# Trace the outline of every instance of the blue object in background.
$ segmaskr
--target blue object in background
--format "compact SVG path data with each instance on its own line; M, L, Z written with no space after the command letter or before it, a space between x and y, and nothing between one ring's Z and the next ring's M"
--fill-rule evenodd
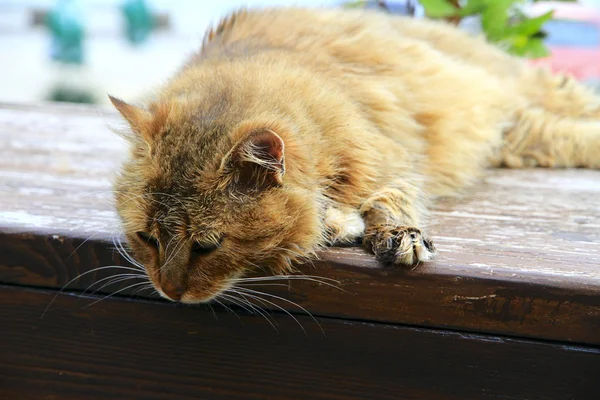
M84 32L82 20L82 15L77 5L75 0L59 0L54 8L47 15L46 24L52 35L51 56L54 60L66 63L82 64L83 60L83 44Z
M126 34L127 38L132 44L137 45L143 43L148 37L154 26L154 20L151 12L145 0L126 0L123 5L122 8L126 21Z
M546 22L543 29L547 33L546 44L550 46L573 47L583 47L596 48L600 46L600 27L592 22L572 20L562 20L558 19Z

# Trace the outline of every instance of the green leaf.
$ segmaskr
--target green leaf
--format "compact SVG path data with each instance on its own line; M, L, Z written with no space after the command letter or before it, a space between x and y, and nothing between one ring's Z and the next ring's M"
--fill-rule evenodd
M482 26L488 38L492 41L498 41L505 37L508 24L508 10L517 0L494 0L487 3L487 7L482 12Z
M486 0L470 0L460 9L459 14L462 17L464 17L480 13L486 8L488 1Z
M548 49L545 45L542 39L536 38L531 38L525 47L525 55L530 58L540 58L548 56L550 53Z
M420 3L423 6L428 17L433 18L442 18L454 16L458 15L459 10L451 4L446 0L421 0Z
M508 43L511 49L524 49L527 45L529 39L527 36L521 35L513 35L505 38L501 41Z
M552 10L538 17L524 20L520 23L509 28L509 30L511 33L524 35L529 36L533 35L539 32L542 28L543 24L552 19L554 10Z
M352 0L345 2L343 5L344 8L361 8L365 6L367 2L366 0Z
M543 39L537 38L533 38L522 35L515 35L507 37L500 42L507 45L507 50L512 54L523 57L536 58L544 57L550 54L545 45Z

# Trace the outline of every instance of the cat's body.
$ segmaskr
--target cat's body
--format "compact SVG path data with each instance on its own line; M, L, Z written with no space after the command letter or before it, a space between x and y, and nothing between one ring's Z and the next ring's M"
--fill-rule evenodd
M163 88L146 111L114 99L113 103L130 123L134 132L132 156L117 184L117 204L130 245L155 284L168 298L191 302L208 300L234 284L247 270L259 266L278 274L290 269L290 263L310 257L320 245L359 239L385 263L410 265L433 258L435 247L419 229L429 198L455 193L478 178L487 166L600 167L600 100L577 82L534 69L490 45L445 24L356 11L283 9L235 13L207 35L203 49Z

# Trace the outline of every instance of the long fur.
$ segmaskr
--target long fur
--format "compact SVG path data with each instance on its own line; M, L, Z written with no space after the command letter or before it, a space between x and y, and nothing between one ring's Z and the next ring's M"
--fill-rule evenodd
M205 301L219 294L234 279L259 266L276 273L286 273L294 262L310 259L318 248L327 243L354 241L362 235L364 246L384 262L408 266L435 257L435 245L420 228L429 202L439 196L451 195L476 181L489 166L600 167L600 100L589 90L572 79L532 68L491 45L444 23L359 11L289 9L236 12L207 33L202 49L167 83L144 110L113 98L113 103L131 125L136 137L130 157L117 184L117 207L135 255L145 265L154 284L185 302ZM213 253L196 256L193 250L193 241L221 243ZM153 249L136 237L136 232L145 232L157 238L161 246Z

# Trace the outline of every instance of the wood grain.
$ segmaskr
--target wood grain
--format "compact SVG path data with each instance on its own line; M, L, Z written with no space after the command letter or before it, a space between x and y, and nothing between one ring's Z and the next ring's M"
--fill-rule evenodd
M526 281L479 278L458 275L386 269L359 262L363 258L371 259L357 250L352 258L347 251L341 260L316 261L313 273L338 280L340 289L310 281L290 281L289 289L273 286L253 287L275 296L280 296L296 303L313 314L346 318L495 333L594 344L600 344L600 295L580 289L547 285ZM54 288L61 287L80 274L81 278L69 284L65 291L92 293L122 270L107 268L91 273L91 269L113 265L128 265L110 245L101 241L50 237L42 235L0 234L0 276L4 282ZM100 292L107 294L118 292L123 295L149 296L148 291L138 294L137 289L125 290L127 285L136 283L142 280L128 280L104 287ZM268 299L291 312L303 312L300 308L273 298Z
M461 198L441 201L433 210L429 230L440 251L439 259L414 271L395 270L379 266L371 256L357 248L333 248L323 252L315 266L302 266L302 272L339 280L343 291L310 282L292 281L292 290L268 290L273 294L285 296L317 315L489 332L595 344L600 342L600 172L585 170L537 170L517 171L499 170L490 172L484 181ZM107 128L120 125L113 112L86 107L44 106L30 107L5 105L0 109L0 282L54 288L60 287L78 275L102 266L126 263L111 250L110 236L120 234L113 207L110 184L126 152L125 143ZM80 291L115 272L104 270L85 276L67 288ZM123 289L126 282L102 289L108 293ZM288 304L281 304L288 309L295 309Z
M0 332L0 398L5 399L193 399L457 399L572 399L579 400L594 399L600 389L597 373L600 369L600 350L587 347L527 341L387 325L318 318L324 335L314 321L302 316L297 317L306 331L305 334L290 317L278 319L278 333L260 318L241 314L239 318L216 309L216 318L208 308L178 307L170 304L109 299L86 308L91 300L65 296L59 299L57 308L40 319L40 314L54 293L6 287L0 287L0 312L5 322Z

